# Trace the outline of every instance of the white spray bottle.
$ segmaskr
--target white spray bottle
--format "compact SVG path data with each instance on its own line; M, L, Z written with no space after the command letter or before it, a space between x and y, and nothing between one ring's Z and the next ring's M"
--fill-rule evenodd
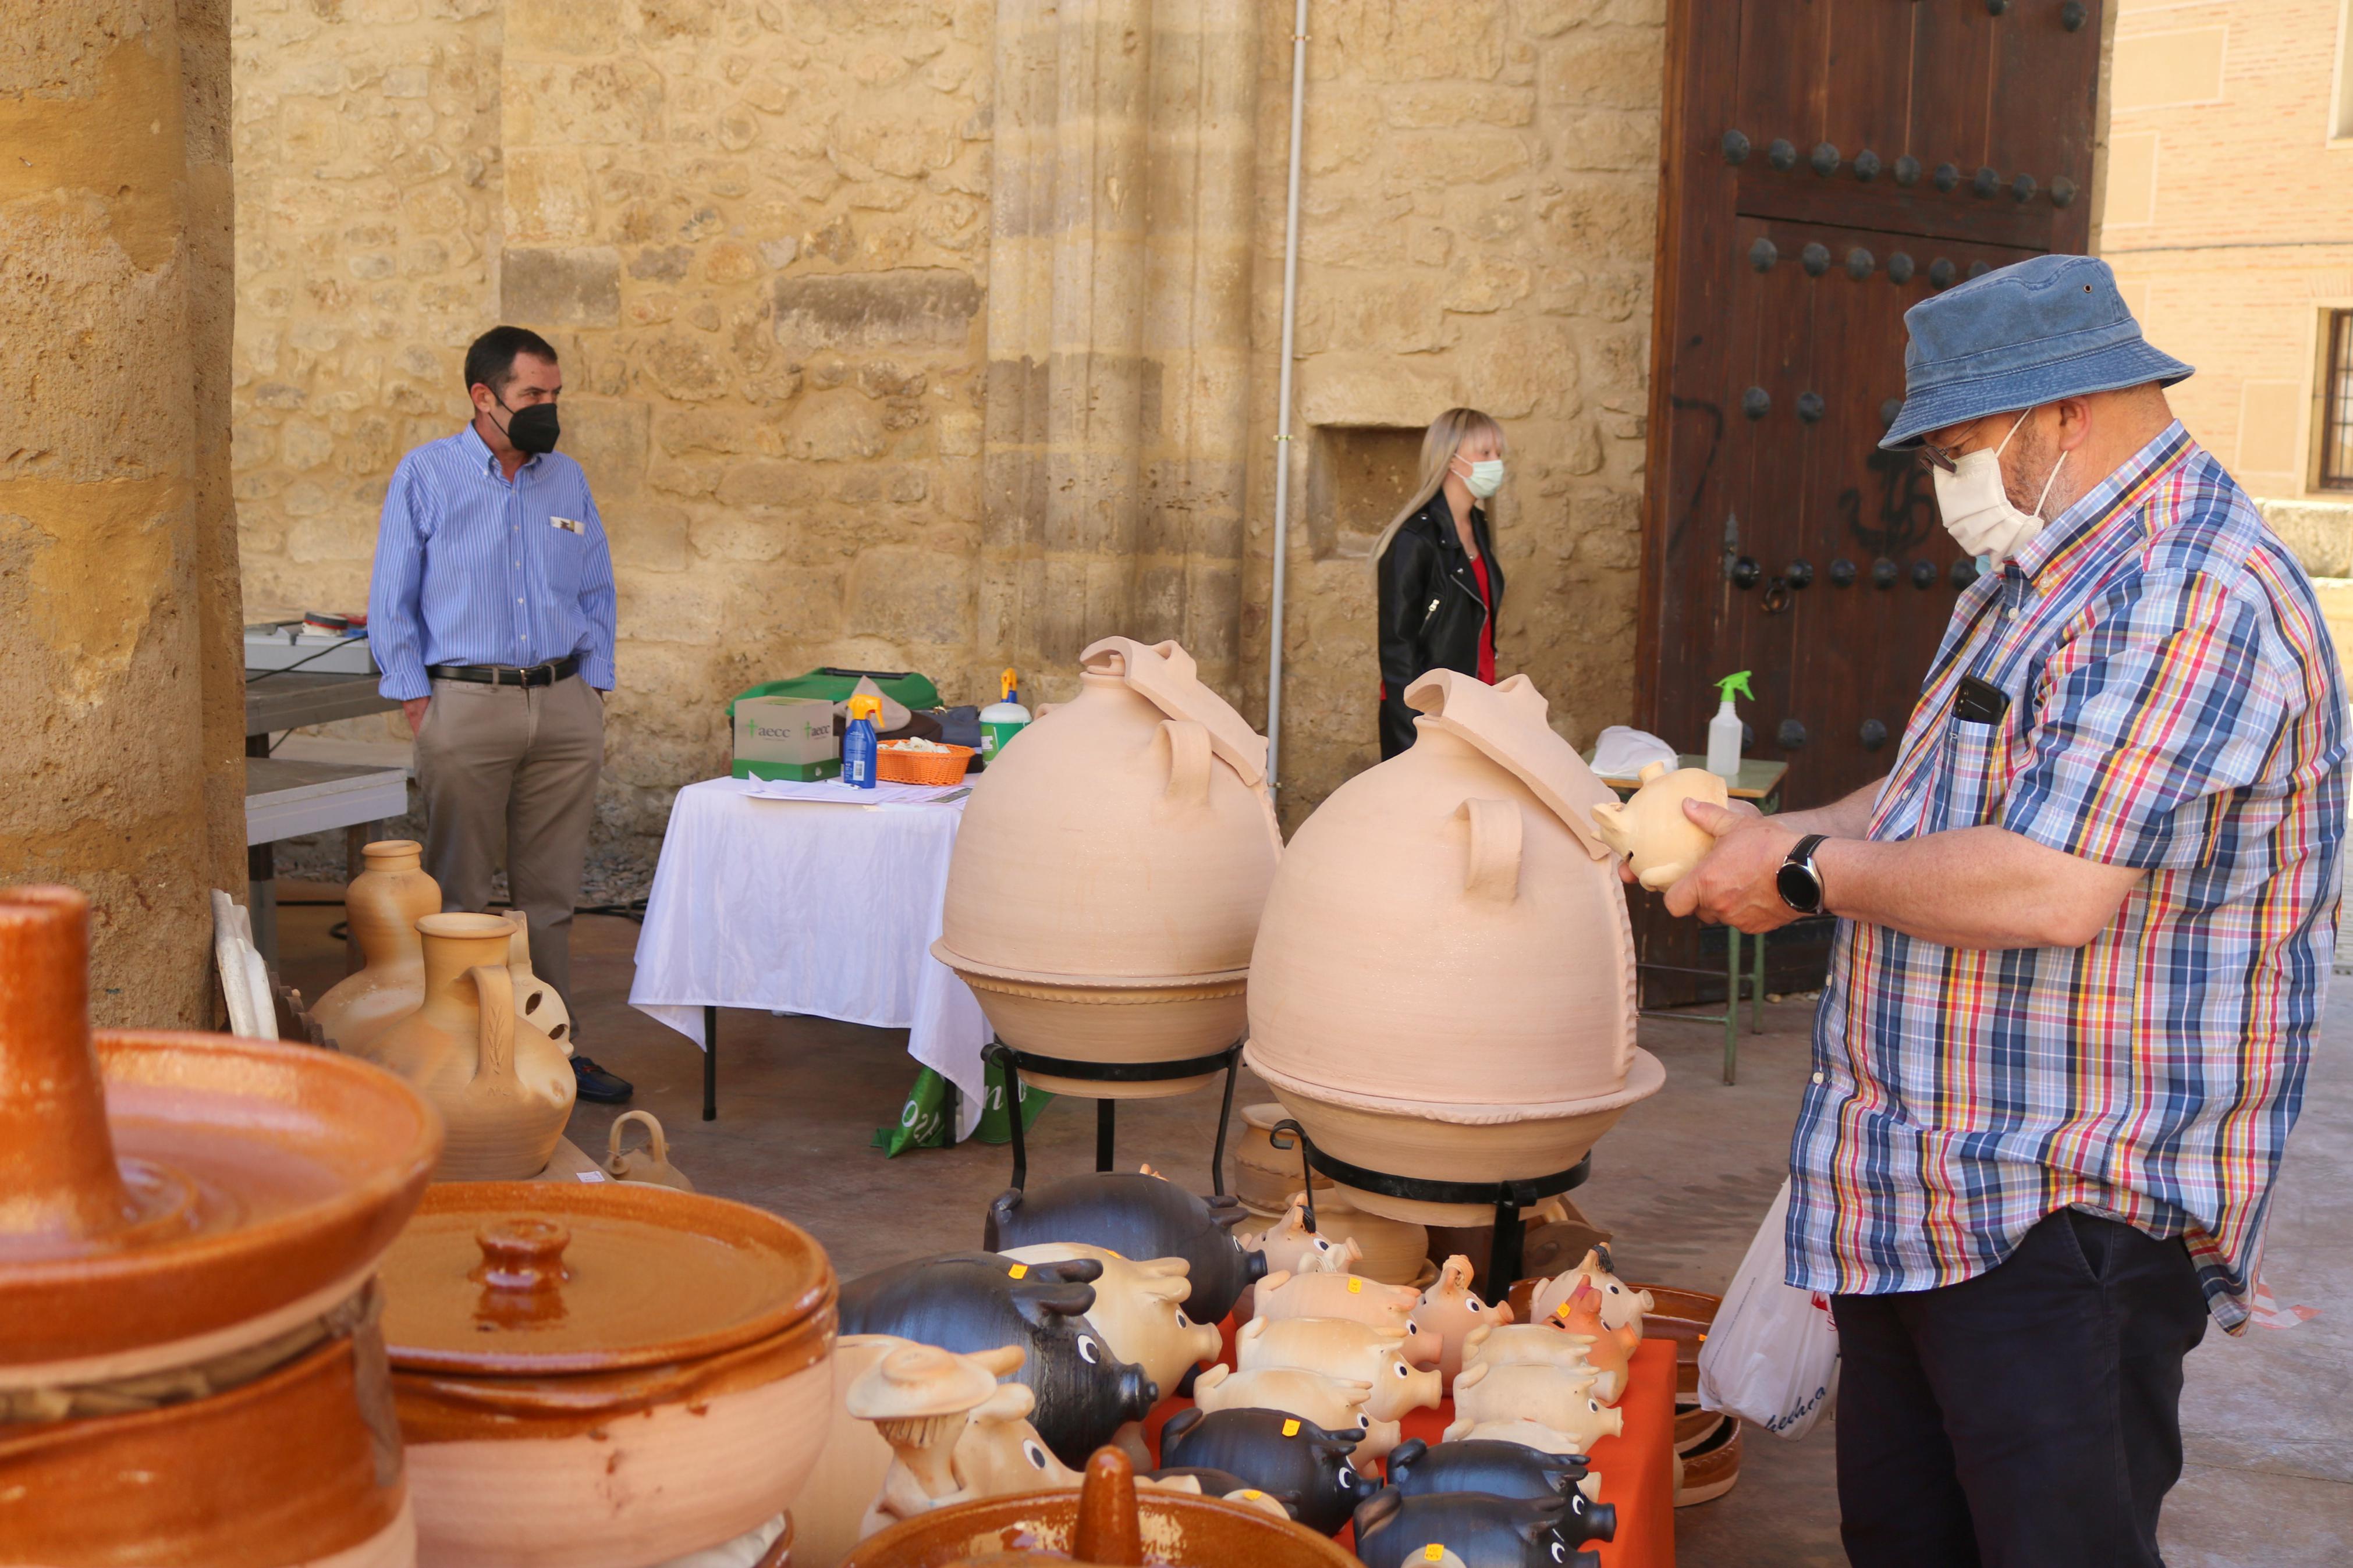
M1755 700L1748 671L1740 671L1716 681L1721 696L1720 708L1709 723L1705 769L1728 782L1736 779L1741 764L1744 724L1735 710L1735 694Z

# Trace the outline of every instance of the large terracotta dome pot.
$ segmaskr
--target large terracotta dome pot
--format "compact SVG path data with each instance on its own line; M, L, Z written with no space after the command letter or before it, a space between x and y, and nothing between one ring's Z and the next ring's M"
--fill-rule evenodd
M419 1533L419 1559L430 1568L638 1568L736 1539L791 1505L819 1455L831 1405L837 1282L824 1251L799 1227L755 1208L655 1185L461 1183L435 1185L385 1263L385 1332Z
M440 911L443 900L437 881L421 868L421 845L403 838L370 843L362 850L366 868L347 886L344 900L347 922L366 961L364 967L330 988L314 1002L311 1011L328 1038L344 1051L362 1054L377 1035L420 1005L425 992L423 952L415 921Z
M1047 710L995 759L967 804L950 870L937 956L968 982L998 1036L1018 1050L1053 1058L1127 1064L1184 1060L1221 1051L1243 1034L1250 949L1282 845L1264 784L1265 741L1197 676L1194 662L1178 646L1109 638L1085 650L1079 698ZM1025 1069L1024 1079L1053 1091L1142 1098L1187 1091L1208 1077L1124 1085L1081 1081Z
M1249 1062L1322 1150L1350 1163L1399 1176L1486 1182L1538 1177L1572 1166L1630 1104L1662 1086L1663 1068L1635 1044L1634 952L1617 864L1594 832L1588 808L1615 798L1547 724L1547 704L1525 676L1491 688L1452 671L1431 671L1409 687L1407 700L1421 711L1413 748L1343 784L1302 826L1289 847L1264 910L1250 973ZM1404 1200L1343 1186L1359 1208L1427 1225L1476 1225L1493 1215L1482 1206Z
M448 1139L435 1177L440 1181L524 1179L547 1167L575 1104L577 1079L565 1050L520 1012L508 955L514 927L502 916L455 913L428 915L416 922L425 952L425 1001L420 1007L375 1037L368 1055L410 1081L442 1111Z

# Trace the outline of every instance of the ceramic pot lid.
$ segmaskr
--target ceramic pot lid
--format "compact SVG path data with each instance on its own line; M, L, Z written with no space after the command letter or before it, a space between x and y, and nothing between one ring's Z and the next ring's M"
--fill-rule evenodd
M821 1311L836 1294L834 1273L821 1247L797 1226L754 1207L669 1188L633 1184L451 1183L433 1185L380 1270L387 1299L382 1327L392 1363L401 1370L537 1377L689 1362L769 1338Z
M357 1290L417 1202L443 1142L439 1119L409 1085L376 1067L306 1046L164 1032L90 1033L88 1008L89 899L68 888L0 889L0 1387L105 1382L227 1353L328 1311Z
M1267 742L1237 710L1198 678L1196 661L1174 640L1146 646L1129 638L1115 637L1098 640L1082 651L1082 664L1092 671L1119 659L1119 673L1129 687L1174 720L1198 721L1207 730L1213 753L1228 763L1245 784L1256 789L1264 780Z
M1548 725L1549 704L1525 674L1514 675L1492 687L1454 670L1438 669L1419 675L1407 689L1404 700L1437 730L1458 736L1519 779L1569 830L1594 861L1608 858L1614 853L1600 840L1590 816L1593 805L1617 803L1619 796L1595 775L1577 752Z

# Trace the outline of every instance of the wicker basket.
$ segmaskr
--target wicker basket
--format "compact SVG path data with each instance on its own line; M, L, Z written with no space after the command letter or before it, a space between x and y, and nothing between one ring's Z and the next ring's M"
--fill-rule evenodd
M876 775L879 781L923 785L946 785L961 783L976 750L954 744L940 752L916 752L892 748L886 744L877 749Z

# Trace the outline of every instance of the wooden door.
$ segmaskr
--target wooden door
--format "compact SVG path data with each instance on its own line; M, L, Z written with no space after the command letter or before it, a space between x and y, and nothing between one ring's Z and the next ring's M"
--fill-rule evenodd
M1940 526L1929 481L1913 458L1876 447L1904 394L1905 310L1963 279L2045 251L2080 251L2086 242L2100 28L2097 0L1675 0L1671 13L1640 649L1641 723L1685 751L1702 750L1718 676L1753 670L1749 755L1789 763L1784 805L1818 805L1884 774L1956 598L1975 570ZM1646 957L1704 964L1690 924L1644 920ZM1822 936L1775 948L1777 984L1819 973Z

